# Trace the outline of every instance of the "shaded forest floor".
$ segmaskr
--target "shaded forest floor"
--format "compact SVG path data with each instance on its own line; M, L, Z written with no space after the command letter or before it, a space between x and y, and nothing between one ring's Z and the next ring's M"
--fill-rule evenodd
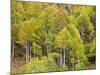
M21 67L26 64L25 58L19 58L21 57L12 59L12 63L11 64L12 69L19 69Z
M86 70L87 68L87 70L92 69L96 69L96 65L94 64L87 64Z

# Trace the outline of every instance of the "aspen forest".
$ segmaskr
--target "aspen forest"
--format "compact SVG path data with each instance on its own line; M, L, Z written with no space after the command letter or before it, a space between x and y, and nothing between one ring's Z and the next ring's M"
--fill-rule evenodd
M11 3L11 50L11 74L22 74L33 73L52 72L72 71L79 70L84 70L95 69L96 67L96 6L86 5L67 4L55 3L48 3L42 2L44 3L34 2L27 2L12 0Z

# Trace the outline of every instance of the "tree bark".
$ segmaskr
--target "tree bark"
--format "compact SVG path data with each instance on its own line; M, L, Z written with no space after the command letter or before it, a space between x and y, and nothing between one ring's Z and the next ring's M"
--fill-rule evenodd
M63 61L64 59L63 63L64 68L65 66L65 49L63 49Z
M73 60L74 62L72 64L73 70L75 70L75 62L74 53L73 55Z
M14 52L15 54L14 50L15 46L14 45L14 40L12 43L12 58L14 58Z
M83 41L84 41L84 31L81 27L80 29L80 34Z
M63 68L65 65L65 50L66 49L62 48L62 64Z
M29 47L27 42L26 47L26 63L30 62L29 61L30 56L29 55Z
M48 58L48 43L47 45L47 54L46 54Z
M60 57L60 65L62 68L62 54Z
M46 56L48 57L48 42L46 45L47 50L46 54L47 52ZM46 42L48 37L46 33Z
M29 42L29 62L31 59L31 42Z
M63 64L63 54L62 53L63 49L61 47L60 59L60 65L62 68Z
M31 55L31 48L30 51L30 60L32 56Z

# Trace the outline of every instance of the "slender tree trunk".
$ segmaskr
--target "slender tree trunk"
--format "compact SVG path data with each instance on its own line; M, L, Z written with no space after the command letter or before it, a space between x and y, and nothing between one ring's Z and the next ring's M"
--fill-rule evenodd
M70 14L71 16L72 14L71 5L68 5L68 10Z
M65 49L63 49L63 61L64 59L63 65L65 68Z
M65 65L65 50L66 49L62 48L62 62L63 68Z
M48 43L47 45L47 57L48 55Z
M28 49L26 44L26 63L28 63Z
M30 62L29 61L29 48L27 43L26 45L26 63Z
M73 66L72 70L75 70L75 62L74 53L73 55L73 59L72 68Z
M30 61L32 57L31 54L31 48L30 50Z
M47 42L46 49L47 47L47 51L46 54L47 52L46 56L48 57L48 44ZM46 42L48 37L46 33Z
M62 68L62 54L60 57L60 65Z
M83 41L84 41L84 31L81 27L80 29L80 34Z
M14 50L15 46L14 45L14 40L12 43L12 58L14 58L14 52L15 54Z
M60 65L62 68L63 64L63 56L62 51L63 49L61 47L60 59Z
M29 42L29 62L31 59L31 42Z

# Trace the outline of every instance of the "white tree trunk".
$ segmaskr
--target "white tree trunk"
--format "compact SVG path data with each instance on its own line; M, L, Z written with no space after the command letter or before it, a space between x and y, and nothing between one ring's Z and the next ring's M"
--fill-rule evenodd
M63 55L64 53L63 58L63 62L64 60L63 65L64 67L65 65L65 49L63 49Z
M30 58L29 53L29 48L27 43L26 46L26 63L30 62L29 61L29 56Z
M64 49L61 48L60 60L60 66L63 66L63 57L62 50Z
M30 49L30 60L31 58L31 47Z
M30 41L28 45L29 49L29 62L31 58L31 43Z

